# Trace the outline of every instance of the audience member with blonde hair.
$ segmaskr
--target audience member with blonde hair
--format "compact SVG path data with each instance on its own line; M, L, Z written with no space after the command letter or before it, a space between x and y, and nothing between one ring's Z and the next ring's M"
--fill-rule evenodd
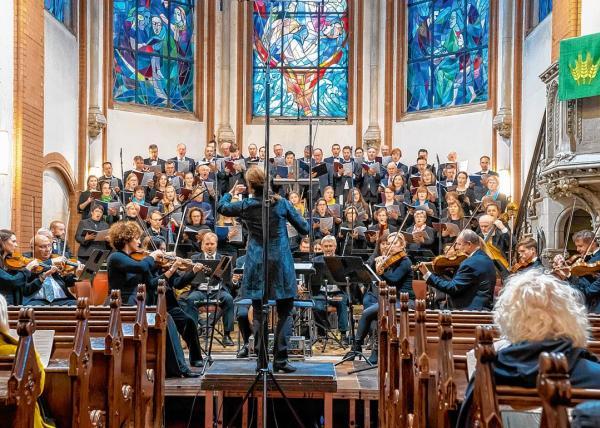
M11 336L9 331L7 301L1 293L0 296L0 356L16 355L17 350L18 340ZM45 420L40 411L39 405L36 401L33 426L35 428L47 428L54 427L55 425ZM45 380L45 373L43 365L37 352L36 351L35 356L36 364L40 373L39 388L39 397L43 392Z
M522 273L512 276L503 289L494 306L494 319L499 328L501 337L510 343L498 351L493 366L496 384L531 388L535 388L539 367L539 357L542 352L560 352L565 355L569 366L569 376L572 387L600 389L600 363L596 356L585 349L590 331L590 326L581 294L566 283L551 275L545 274L539 269L532 269ZM467 389L464 402L460 412L457 427L471 426L471 407L473 395L473 378Z

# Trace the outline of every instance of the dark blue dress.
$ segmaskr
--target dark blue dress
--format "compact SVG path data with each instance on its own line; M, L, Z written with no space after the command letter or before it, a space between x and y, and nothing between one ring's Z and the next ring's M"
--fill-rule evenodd
M287 231L286 223L288 222L301 234L306 236L309 232L308 223L286 199L279 199L272 204L270 211L270 231L268 239L270 298L275 300L290 298L294 298L296 294L296 276ZM264 287L263 260L262 200L252 197L239 202L231 202L232 194L226 193L217 204L217 212L230 217L238 217L246 224L249 234L242 284L242 297L252 299L261 299Z

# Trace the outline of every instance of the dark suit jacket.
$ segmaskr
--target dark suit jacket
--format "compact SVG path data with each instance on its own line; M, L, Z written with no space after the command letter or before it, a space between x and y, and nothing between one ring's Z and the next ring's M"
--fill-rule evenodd
M69 289L70 287L74 287L76 280L74 275L67 275L63 276L59 274L54 274L52 276L64 293L67 299L76 300L76 296L73 295ZM34 288L35 287L30 287L24 295L23 298L23 304L26 305L33 300L35 300L34 296L36 295L39 290ZM51 258L48 260L42 264L51 265ZM48 306L52 303L47 302ZM40 279L40 283L43 284Z
M194 172L195 172L195 168L196 166L195 161L191 158L186 156L185 158L184 156L184 160L189 162L189 167L188 171L189 171ZM173 157L173 158L168 159L176 162L175 166L176 170L178 170L177 166L177 162L178 158L177 157ZM182 172L188 172L186 171L184 171Z
M576 277L570 277L569 282L583 294L589 312L594 313L600 313L600 276L588 275L590 276ZM586 263L594 263L600 261L600 251L599 251L592 255L588 255L585 259Z
M452 305L454 309L472 310L491 310L493 303L493 294L496 281L496 271L492 261L480 248L462 263L451 280L447 280L435 274L431 274L426 283L449 295L452 301Z

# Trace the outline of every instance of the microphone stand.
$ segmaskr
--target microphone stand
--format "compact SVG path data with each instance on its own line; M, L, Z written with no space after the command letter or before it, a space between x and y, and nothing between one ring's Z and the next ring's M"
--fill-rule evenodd
M262 402L263 414L262 427L267 428L268 420L267 404L268 384L270 380L283 398L299 426L303 427L301 420L288 398L277 381L269 365L268 348L268 338L266 334L268 329L269 297L270 293L269 268L269 246L271 201L270 188L271 181L270 176L270 163L267 158L270 151L270 124L271 70L271 34L269 34L267 49L265 84L265 153L264 170L265 180L263 189L262 218L263 275L262 312L262 318L258 334L260 335L261 341L258 356L256 377L248 389L237 409L227 425L228 428L233 426L239 413L257 385L262 379ZM265 0L267 4L273 0ZM271 9L270 14L274 13Z

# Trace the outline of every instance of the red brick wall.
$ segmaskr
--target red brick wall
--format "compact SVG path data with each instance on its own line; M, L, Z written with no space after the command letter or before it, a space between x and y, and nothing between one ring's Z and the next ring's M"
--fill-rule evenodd
M15 7L14 94L14 129L15 141L12 227L16 234L23 249L27 248L35 228L41 227L42 192L44 163L43 159L44 107L44 0L14 0Z

